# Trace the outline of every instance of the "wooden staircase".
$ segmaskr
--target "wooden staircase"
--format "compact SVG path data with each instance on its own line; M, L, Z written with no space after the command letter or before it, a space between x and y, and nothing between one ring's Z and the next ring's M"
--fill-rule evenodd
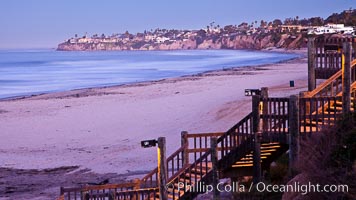
M191 149L188 144L184 145L167 158L166 162L167 166L167 183L166 190L168 194L168 199L175 200L192 200L199 194L206 192L207 186L211 184L217 178L239 176L251 176L253 171L253 160L256 138L260 138L261 144L260 148L261 156L261 170L268 170L271 163L287 151L289 147L287 137L289 125L289 98L260 98L260 104L263 108L260 120L263 125L262 131L257 134L262 134L257 137L253 131L253 113L249 114L227 131L223 133L193 134L188 134L186 141L190 138L194 141ZM342 96L341 89L342 83L341 79L343 71L339 70L333 75L328 74L329 79L322 83L313 91L305 93L299 100L299 122L300 128L299 133L303 136L317 132L326 127L333 126L342 113ZM158 167L141 179L139 184L119 185L116 187L93 187L61 189L61 196L65 199L83 199L82 193L96 194L88 199L97 199L98 194L103 199L115 199L119 200L124 199L144 199L150 200L159 199L158 181ZM356 81L351 86L352 98L351 109L353 112L356 98ZM212 138L216 138L216 148L210 148L209 142ZM352 70L355 70L356 63L356 59L351 62Z
M199 154L191 157L195 157L193 162L188 164L181 162L186 148L182 147L167 158L168 174L168 182L167 187L168 199L175 200L189 200L194 199L197 195L207 192L205 186L212 183L214 174L212 161L213 151L207 147L196 147L194 143L194 147L189 154L200 152ZM252 131L252 113L251 113L225 133L215 133L208 136L211 138L217 137L217 147L215 150L217 154L217 162L219 178L227 177L231 177L235 174L246 176L251 176L253 171L253 159L255 135ZM288 106L284 103L280 103L281 108L272 108L276 113L269 112L267 117L261 119L266 119L271 126L265 133L268 137L268 141L261 140L261 164L262 170L268 170L271 163L286 152L288 149L288 145L285 140L285 136L289 129L284 127L288 120L280 116L288 115L288 113L281 114L280 109ZM309 110L309 115L302 115L300 119L301 129L301 134L304 127L309 127L309 132L315 132L327 125L333 125L335 120L342 111L341 107L342 105L341 98L337 97L331 97L305 98L305 101L301 100L302 107L309 103L309 108L315 106L314 110ZM154 200L159 199L159 193L157 183L158 169L156 168L143 178L140 183L140 189L136 189L131 185L131 190L127 184L126 188L121 190L117 188L107 190L107 187L93 188L88 187L80 190L90 191L85 199L141 199ZM83 199L82 191L75 195L66 195L64 199ZM279 105L274 102L282 100L274 98L268 100L274 105ZM63 190L68 193L75 190ZM356 89L356 83L354 83L352 88Z
M275 159L279 157L288 150L288 146L284 144L277 142L273 142L275 143L262 143L261 146L261 161L262 169L268 169L270 165ZM229 170L233 170L234 172L238 174L242 174L252 176L253 166L253 150L248 154L247 154L242 158L238 161L233 164Z

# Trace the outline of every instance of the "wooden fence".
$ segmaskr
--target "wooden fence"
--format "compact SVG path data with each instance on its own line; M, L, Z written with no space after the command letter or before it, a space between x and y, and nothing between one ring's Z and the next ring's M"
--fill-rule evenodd
M336 121L341 115L341 96L327 97L303 98L299 98L299 105L300 129L300 133L303 137L319 131L324 128L329 127L334 125Z
M123 192L135 190L140 188L139 182L134 182L130 183L115 184L95 185L89 185L81 187L63 188L62 186L60 189L60 193L64 200L91 200L98 199L102 200L107 199L118 199L116 198L118 194L118 193Z
M289 98L261 98L262 108L262 112L261 116L262 124L262 141L265 142L277 142L277 141L285 143L287 140L289 114L288 110L289 106Z
M314 52L315 74L316 79L327 79L333 75L341 69L342 59L342 51L343 43L347 42L351 42L355 50L356 44L356 38L347 37L339 38L330 38L320 37L315 39L315 45L313 45L314 48L308 50ZM356 53L354 50L352 53L352 58L355 59L356 57Z

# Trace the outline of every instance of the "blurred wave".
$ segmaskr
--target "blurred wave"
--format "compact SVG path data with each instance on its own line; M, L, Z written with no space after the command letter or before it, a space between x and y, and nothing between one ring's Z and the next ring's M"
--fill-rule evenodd
M92 87L116 85L174 77L189 75L211 70L217 70L227 68L274 63L297 57L295 54L289 54L252 51L232 50L200 50L178 51L125 51L81 52L66 52L50 50L0 50L0 98L7 98L17 96L23 96L35 94Z

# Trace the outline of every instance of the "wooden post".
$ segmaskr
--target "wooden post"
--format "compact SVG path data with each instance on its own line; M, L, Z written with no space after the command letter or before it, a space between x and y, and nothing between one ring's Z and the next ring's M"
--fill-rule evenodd
M343 115L345 115L349 113L350 112L351 100L351 62L352 56L351 58L352 50L352 46L351 42L345 42L343 45L343 57L342 59L344 60L342 68L342 107Z
M168 196L166 186L167 180L167 176L166 149L166 142L165 137L159 137L158 140L158 147L157 151L158 155L158 176L159 194L159 199L162 200L167 200L168 198Z
M259 129L260 128L259 124L260 118L259 106L260 100L260 96L258 95L254 95L256 96L252 96L252 122L253 126L252 129L254 136L254 143L253 162L253 183L257 184L257 183L261 181L261 158L260 145L260 141L261 137Z
M181 145L184 149L183 152L182 163L183 161L183 166L185 166L189 164L189 153L188 151L189 147L189 143L188 136L187 138L188 132L186 131L182 131L181 134Z
M262 87L261 90L261 98L263 99L262 110L262 116L263 114L262 123L262 134L263 134L268 131L268 118L266 116L268 113L268 100L267 102L268 94L268 87Z
M299 113L298 98L296 95L292 95L289 99L289 150L289 173L292 177L293 173L293 167L294 169L296 162L297 164L299 149L299 132L300 128L299 119Z
M136 179L133 179L132 183L134 184L134 188L132 189L137 190L141 188L141 180L138 178L134 178Z
M65 200L64 192L64 188L62 187L60 187L60 197L55 200ZM82 197L81 196L81 198L82 198Z
M299 109L304 109L303 112L304 113L310 113L311 106L309 101L307 101L305 105L306 106ZM300 92L299 94L299 98L305 98L306 97L306 93L308 92Z
M309 37L308 40L308 91L311 91L315 89L316 88L316 84L315 63L315 55L316 51L315 46L315 38L311 37Z
M218 165L217 167L218 161L217 143L217 138L213 137L212 137L210 141L211 143L211 157L212 167L213 179L212 183L213 189L213 200L218 200L219 198L219 191L217 187L218 187L219 178L218 171Z

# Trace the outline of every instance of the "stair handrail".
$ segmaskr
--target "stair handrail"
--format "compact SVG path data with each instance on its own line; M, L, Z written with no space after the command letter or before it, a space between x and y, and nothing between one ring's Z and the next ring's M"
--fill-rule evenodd
M220 136L217 140L217 145L219 146L220 143L223 144L224 139L226 138L233 133L236 133L236 129L237 131L243 124L248 122L248 120L251 120L252 116L252 112L251 112L247 115L236 124L227 131L224 135ZM225 147L225 145L221 145L220 147L222 148L221 153L221 157L222 157L227 154L226 150L228 150L229 149ZM250 126L250 129L251 133L242 133L238 132L237 134L240 136L246 136L250 134L252 134L252 129Z
M251 118L252 120L252 112L251 112L231 128L222 135L221 136L217 138L217 146L220 146L221 150L221 158L226 155L231 151L234 149L226 146L228 138L229 135L236 134L235 136L241 136L246 138L242 141L238 141L238 143L233 143L234 147L236 147L240 145L243 145L245 141L252 141L250 140L253 135L251 127L249 129L247 126L245 132L240 133L240 132L236 130L240 130L240 128L248 123L247 125L251 125L252 123ZM211 151L206 151L205 153L192 163L188 165L184 168L179 171L173 176L168 180L168 182L167 186L175 185L174 184L174 182L181 179L181 177L188 173L189 175L193 169L202 168L202 165L198 166L198 164L202 164L203 162L208 163L208 158L211 154ZM203 175L201 170L199 174L201 178L199 180L195 180L195 183L204 179L208 178L210 178L206 176L211 172L211 169L208 169L206 165L205 169L205 173ZM231 141L230 139L230 143L231 145ZM249 131L246 130L248 129Z
M355 81L351 84L350 88L351 86L351 93L353 92L352 89L356 89L356 81ZM316 114L316 112L320 113L322 112L322 108L324 107L320 106L317 111L315 111L311 114ZM339 93L334 96L336 97L341 97L342 95L342 91L340 92ZM328 103L327 103L323 106L326 107L327 107ZM307 98L315 98L313 97L304 97Z
M155 176L157 182L158 178L158 167L157 167L151 171L141 179L141 186L144 188L150 187L150 188L155 187L159 186L153 182ZM185 147L181 147L178 149L173 153L166 159L167 165L168 168L170 162L174 162L175 158L182 154L185 149ZM175 175L177 173L173 171L173 173L168 173L168 175L167 179L170 179L170 177ZM178 167L177 170L178 171L183 168L183 162L182 164L181 162L182 166L176 166Z
M325 81L319 85L313 90L305 93L304 95L309 98L314 97L319 94L325 89L330 86L331 86L332 83L338 79L341 78L342 74L342 70L337 71L335 74Z
M305 122L312 119L319 121L319 117L320 118L322 119L326 117L330 118L330 115L334 118L335 118L343 112L340 110L336 112L336 109L334 113L334 114L328 114L324 114L324 109L327 108L333 108L335 109L336 107L335 105L336 101L341 100L342 94L342 92L339 92L336 96L330 97L304 97L300 99L300 104L301 102L300 108L305 107L306 110L301 111L300 116L300 120ZM356 91L355 93L356 85L356 81L354 81L351 85L351 91L350 91L353 98L355 98L356 96ZM314 108L312 112L307 110L311 109L313 108L310 108L311 104L313 105L315 104L310 102L314 101L316 106L320 101L322 103L321 104L318 108ZM303 126L301 128L305 133L306 131L308 126ZM332 125L329 121L325 124L328 125ZM313 132L311 129L307 132ZM354 104L355 103L355 99L353 99ZM316 128L316 131L318 131L318 128ZM324 120L323 122L322 120L323 124L324 126ZM309 125L310 128L312 126L310 125ZM310 117L305 117L308 116Z
M71 196L75 198L79 195L81 199L82 194L83 195L87 195L85 194L91 195L95 194L96 195L102 195L107 194L111 192L126 191L131 191L136 189L139 188L139 182L135 181L132 182L115 184L94 185L87 185L80 187L67 187L69 188L61 187L60 190L60 194L61 196L70 198ZM98 193L96 192L101 191Z
M335 74L325 81L316 87L313 91L307 92L305 93L305 97L314 97L321 93L322 91L330 86L332 87L333 82L342 77L342 69L339 70L339 71L335 73ZM356 59L354 59L351 63L351 69L353 69L356 65Z

